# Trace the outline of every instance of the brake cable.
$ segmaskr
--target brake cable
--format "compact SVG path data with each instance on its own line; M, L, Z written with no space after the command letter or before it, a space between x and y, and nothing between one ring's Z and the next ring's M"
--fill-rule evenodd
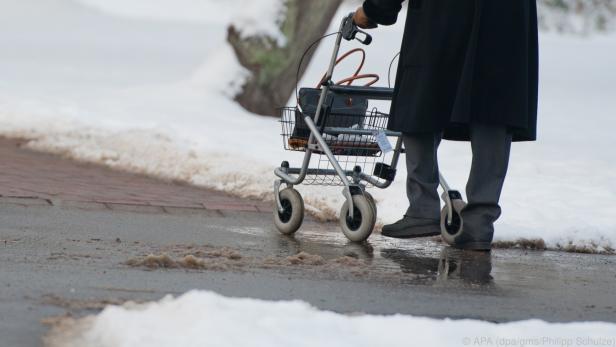
M401 54L401 52L398 52L392 59L389 66L388 75L388 87L391 88L391 71L394 63L397 57L398 58Z
M350 56L355 53L362 53L362 58L360 63L354 74L335 83L337 85L341 85L345 84L349 87L356 80L372 78L373 79L364 85L366 87L372 86L380 80L380 76L377 74L360 74L365 64L366 54L365 50L361 48L355 48L344 54L339 57L334 65L337 65ZM298 88L301 69L304 60L309 51L322 40L330 36L339 34L341 32L334 32L322 36L311 44L304 52L299 62L296 77L296 82L295 93L297 102L299 102L299 93ZM327 76L325 74L317 86L319 89Z
M360 48L356 48L349 51L342 55L336 60L335 65L337 65L355 53L361 53L362 57L359 65L354 74L335 83L337 85L341 85L345 84L349 87L356 80L370 78L374 79L373 80L365 84L366 87L371 86L379 81L380 77L376 74L360 74L360 73L364 66L366 57L366 53L364 49ZM324 82L327 77L328 76L324 75L317 86L318 89Z

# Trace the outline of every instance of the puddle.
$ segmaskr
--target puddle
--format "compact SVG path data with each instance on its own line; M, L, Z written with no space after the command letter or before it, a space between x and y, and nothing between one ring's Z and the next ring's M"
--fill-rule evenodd
M263 262L267 267L276 266L290 266L295 265L304 266L327 267L331 268L336 267L355 267L368 265L366 263L356 258L348 256L344 256L332 259L326 259L319 255L309 253L302 251L301 253L286 257L272 257L266 258Z
M268 232L261 228L251 227L233 227L228 229L228 231L229 231L240 234L256 236L262 236L266 234Z
M261 243L256 247L248 249L243 248L217 247L206 245L173 245L152 249L149 254L130 259L124 263L129 266L149 270L180 269L202 271L237 271L241 272L266 270L303 277L331 279L358 279L358 275L364 281L374 281L427 285L467 285L490 285L494 282L492 276L492 254L488 254L458 251L431 240L409 242L403 241L394 241L377 236L374 241L358 244L343 241L335 242L325 242L321 239L315 240L317 233L295 237L277 237Z
M324 265L326 262L324 258L318 255L311 254L306 252L300 252L298 254L284 258L282 263L287 263L291 265L312 265L317 266Z

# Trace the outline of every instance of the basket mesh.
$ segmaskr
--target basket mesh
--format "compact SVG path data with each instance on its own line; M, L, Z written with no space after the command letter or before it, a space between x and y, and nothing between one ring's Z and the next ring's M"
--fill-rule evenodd
M364 114L351 115L347 114L327 114L316 124L335 157L343 170L351 172L358 166L365 174L373 174L376 163L383 163L391 155L384 155L380 149L373 133L387 129L388 114L381 113L376 108ZM292 107L280 108L280 121L282 128L283 145L286 150L297 152L305 152L310 135L310 131L305 122L303 113L298 108ZM315 185L338 186L343 184L337 175L325 174L324 170L330 170L334 169L326 155L322 151L316 150L313 154L309 168L320 170L319 174L308 175L302 184ZM365 130L371 130L371 135L359 135L339 133L326 129L339 128Z

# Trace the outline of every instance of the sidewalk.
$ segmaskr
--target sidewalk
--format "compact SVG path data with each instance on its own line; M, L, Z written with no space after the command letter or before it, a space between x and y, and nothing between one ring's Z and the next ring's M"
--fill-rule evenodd
M101 166L77 163L60 157L33 151L23 147L24 141L0 138L0 198L5 201L27 204L32 203L108 209L123 209L147 212L172 213L178 209L191 209L217 211L237 211L271 213L272 208L270 203L232 197L227 194L178 183L166 182L144 176L109 169Z
M309 218L295 236L280 235L272 225L271 208L268 203L235 198L222 193L78 163L58 157L24 149L17 140L0 139L0 311L0 346L37 346L48 328L40 322L52 322L54 318L98 313L107 303L156 301L168 294L178 295L197 289L212 291L228 296L276 300L303 300L321 309L344 313L362 312L383 315L398 313L439 318L472 318L500 322L536 318L552 321L616 320L614 296L616 256L503 249L478 257L450 249L430 239L414 240L392 240L377 234L364 244L350 244L335 224L321 224ZM182 266L168 265L165 257ZM148 258L159 266L147 267Z

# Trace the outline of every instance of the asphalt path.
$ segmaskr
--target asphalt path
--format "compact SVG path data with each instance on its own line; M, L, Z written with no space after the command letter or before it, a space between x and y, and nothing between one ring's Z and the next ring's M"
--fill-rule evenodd
M552 321L616 321L616 260L615 256L510 249L478 254L451 250L435 239L401 241L388 239L375 233L366 244L351 244L343 236L335 223L318 223L309 217L295 237L283 236L273 229L271 204L227 195L223 193L71 161L60 157L28 150L28 141L0 139L0 314L0 347L38 346L49 330L49 323L57 323L61 317L78 317L96 313L109 304L120 304L130 300L140 302L160 299L166 295L179 295L194 289L210 290L229 296L275 300L302 299L322 309L344 313L403 314L455 319L472 318L500 322L536 318Z
M434 240L393 241L376 234L364 245L349 244L334 225L308 221L294 237L282 236L273 230L270 215L262 212L218 211L179 209L162 213L137 208L101 208L97 205L51 203L47 200L0 198L0 333L2 346L38 346L48 327L42 323L48 318L66 315L79 316L98 312L106 304L159 299L168 294L178 295L194 289L212 290L225 295L276 300L302 299L322 309L346 313L394 314L399 313L433 317L474 318L499 322L535 318L551 321L570 321L591 320L616 321L616 285L615 258L611 256L516 250L495 250L490 255L454 251ZM194 269L182 267L165 268L147 267L148 263L138 264L150 254L157 256L165 254L179 262L188 254L208 260L210 265Z

